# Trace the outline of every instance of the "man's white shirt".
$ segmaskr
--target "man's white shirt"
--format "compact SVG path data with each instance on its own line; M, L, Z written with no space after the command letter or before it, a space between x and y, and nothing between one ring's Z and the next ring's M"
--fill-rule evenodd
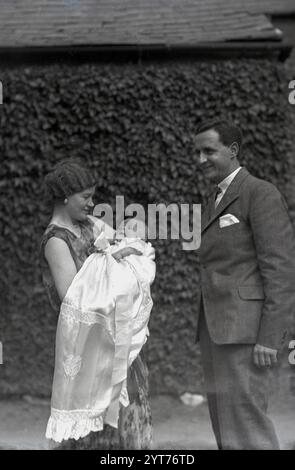
M227 190L229 186L235 177L242 167L240 166L235 170L223 180L218 184L218 186L221 190L221 191L218 195L215 202L215 208L217 207Z

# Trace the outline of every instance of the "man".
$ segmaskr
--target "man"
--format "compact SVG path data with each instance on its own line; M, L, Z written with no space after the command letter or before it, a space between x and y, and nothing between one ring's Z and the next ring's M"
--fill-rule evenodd
M278 190L270 183L253 176L238 162L243 138L240 129L227 121L211 121L200 126L196 135L195 146L202 172L217 186L202 215L202 235L199 253L201 278L201 290L197 337L200 341L206 389L212 425L219 449L279 449L279 443L272 423L266 414L271 370L278 362L278 352L284 341L290 318L294 313L295 297L295 252L294 235L284 200Z

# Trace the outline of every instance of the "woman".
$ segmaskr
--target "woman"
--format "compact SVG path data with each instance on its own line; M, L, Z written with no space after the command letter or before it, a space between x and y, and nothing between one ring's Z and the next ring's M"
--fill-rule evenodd
M72 160L67 160L57 164L53 171L48 174L45 179L45 187L48 200L52 203L53 213L49 224L42 238L41 247L41 260L43 279L51 304L57 313L72 281L93 249L94 241L100 232L100 221L89 215L94 205L92 200L95 190L95 182L92 173L77 162ZM127 387L130 404L126 407L121 407L119 420L118 429L106 425L102 431L92 432L84 438L76 440L70 439L57 448L62 449L151 449L152 430L151 425L151 413L148 395L148 373L142 351L133 362L128 372ZM130 250L126 250L126 255L130 254ZM116 258L116 254L112 255Z

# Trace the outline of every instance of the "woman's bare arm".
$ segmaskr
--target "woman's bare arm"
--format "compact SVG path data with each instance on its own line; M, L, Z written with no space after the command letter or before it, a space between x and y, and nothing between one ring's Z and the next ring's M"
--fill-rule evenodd
M77 272L75 264L69 249L69 248L64 240L55 237L51 237L48 241L45 247L45 258L47 259L54 281L57 291L61 301L63 300L70 285L73 279Z

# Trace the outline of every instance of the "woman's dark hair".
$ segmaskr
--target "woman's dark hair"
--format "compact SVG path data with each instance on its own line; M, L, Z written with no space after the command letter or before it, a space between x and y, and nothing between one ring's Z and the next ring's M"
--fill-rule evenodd
M82 191L95 185L96 181L93 172L83 166L79 159L67 159L58 162L52 170L45 176L44 183L44 189L46 201L53 204L57 202L61 202L65 198L71 195Z

